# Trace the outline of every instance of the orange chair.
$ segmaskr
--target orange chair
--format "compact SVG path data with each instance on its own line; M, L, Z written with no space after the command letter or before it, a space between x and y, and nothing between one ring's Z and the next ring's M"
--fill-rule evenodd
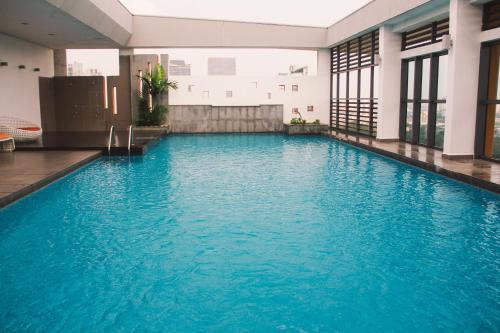
M8 134L0 132L0 151L5 152L9 152L15 150L15 145L14 138Z

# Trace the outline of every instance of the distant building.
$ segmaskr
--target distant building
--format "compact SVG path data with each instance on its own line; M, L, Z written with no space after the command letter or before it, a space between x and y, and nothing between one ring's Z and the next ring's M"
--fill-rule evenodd
M186 64L184 60L170 60L169 63L169 75L178 76L190 76L191 74L191 64Z
M300 66L292 65L289 67L289 71L290 75L300 75L307 76L308 74L308 66Z
M236 59L234 58L212 57L208 57L208 75L236 75Z
M100 76L103 74L102 73L99 69L95 68L85 69L82 63L78 62L73 62L72 64L68 64L67 67L67 75L70 76Z
M78 76L83 75L83 64L79 62L73 62L72 64L68 64L67 67L67 75L70 76Z

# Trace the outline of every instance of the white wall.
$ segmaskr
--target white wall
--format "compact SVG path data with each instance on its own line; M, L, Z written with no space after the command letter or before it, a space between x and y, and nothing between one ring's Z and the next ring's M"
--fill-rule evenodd
M430 3L437 6L441 4L444 0L406 0L402 1L390 0L376 0L370 2L366 5L350 15L327 28L326 45L329 46L339 43L347 39L366 31L374 29L386 21L395 17L425 4Z
M268 104L284 104L283 121L288 122L297 115L292 115L292 107L298 107L302 117L309 121L319 119L323 123L329 123L329 87L330 83L329 72L329 64L330 51L326 49L318 50L318 76L174 76L169 79L179 82L179 90L169 91L169 104L174 105L235 105L233 106ZM226 91L233 91L233 98L226 98ZM314 105L314 112L307 112L307 105ZM209 91L209 98L203 98L203 91ZM292 91L292 85L298 85L298 92ZM192 92L188 91L188 85L194 85ZM284 92L279 89L279 85L285 85ZM257 88L252 84L257 81ZM266 95L271 92L271 99Z
M0 115L14 116L31 121L39 125L41 124L39 95L39 76L50 77L54 76L53 54L53 50L27 42L2 34L0 34L0 62L8 62L8 66L4 67L0 67ZM18 69L18 65L25 65L26 69ZM33 72L34 67L40 68L40 72Z
M211 47L216 48L225 47L296 48L318 48L325 47L326 37L326 28L322 28L253 23L212 20L177 18L141 16L133 16L133 33L126 47L130 48L153 47Z
M448 156L459 155L473 156L474 152L475 131L480 55L480 39L482 19L482 12L480 7L473 6L466 0L450 0L450 34L453 45L449 51L448 56L447 91L444 144L443 153Z
M379 29L379 41L381 62L379 66L379 76L378 89L379 103L377 131L377 138L382 140L399 139L399 125L401 78L401 62L400 58L401 42L401 35L393 32L389 27L384 26Z

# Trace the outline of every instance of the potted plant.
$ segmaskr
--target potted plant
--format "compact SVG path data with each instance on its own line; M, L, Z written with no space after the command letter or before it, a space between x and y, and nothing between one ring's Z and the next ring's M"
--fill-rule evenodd
M320 134L324 133L328 131L328 125L324 124L321 124L319 119L314 120L314 121L309 123L301 116L300 112L296 111L299 117L295 117L291 119L290 124L284 124L284 130L286 134Z
M165 122L168 111L167 107L163 103L163 97L168 91L170 88L176 90L178 87L177 82L168 80L166 76L164 68L161 64L157 64L151 71L147 71L145 75L141 76L138 76L142 82L142 91L138 91L138 115L135 124L138 126L162 126Z

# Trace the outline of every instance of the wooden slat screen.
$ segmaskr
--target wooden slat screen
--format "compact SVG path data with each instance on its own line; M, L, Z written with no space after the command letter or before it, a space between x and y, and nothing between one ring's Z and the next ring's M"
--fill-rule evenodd
M482 30L486 30L493 29L499 27L500 27L500 0L497 0L486 3L483 8L483 21Z
M402 51L431 44L436 43L441 41L443 36L449 34L449 19L447 18L442 20L433 22L432 23L410 31L404 32L402 35Z
M331 61L332 89L336 86L336 91L332 93L330 119L330 126L335 129L372 136L376 136L377 124L377 98L374 97L374 72L379 51L379 32L376 30L336 46L331 49ZM338 87L341 83L340 77L341 73L344 77L346 81L342 81L342 88ZM344 91L346 96L340 97L339 95L340 90ZM365 86L361 87L362 74L365 84ZM361 97L361 91L362 89L364 98ZM369 88L365 83L369 81ZM356 91L352 91L354 86ZM358 80L353 83L352 80ZM364 91L368 88L370 91Z

